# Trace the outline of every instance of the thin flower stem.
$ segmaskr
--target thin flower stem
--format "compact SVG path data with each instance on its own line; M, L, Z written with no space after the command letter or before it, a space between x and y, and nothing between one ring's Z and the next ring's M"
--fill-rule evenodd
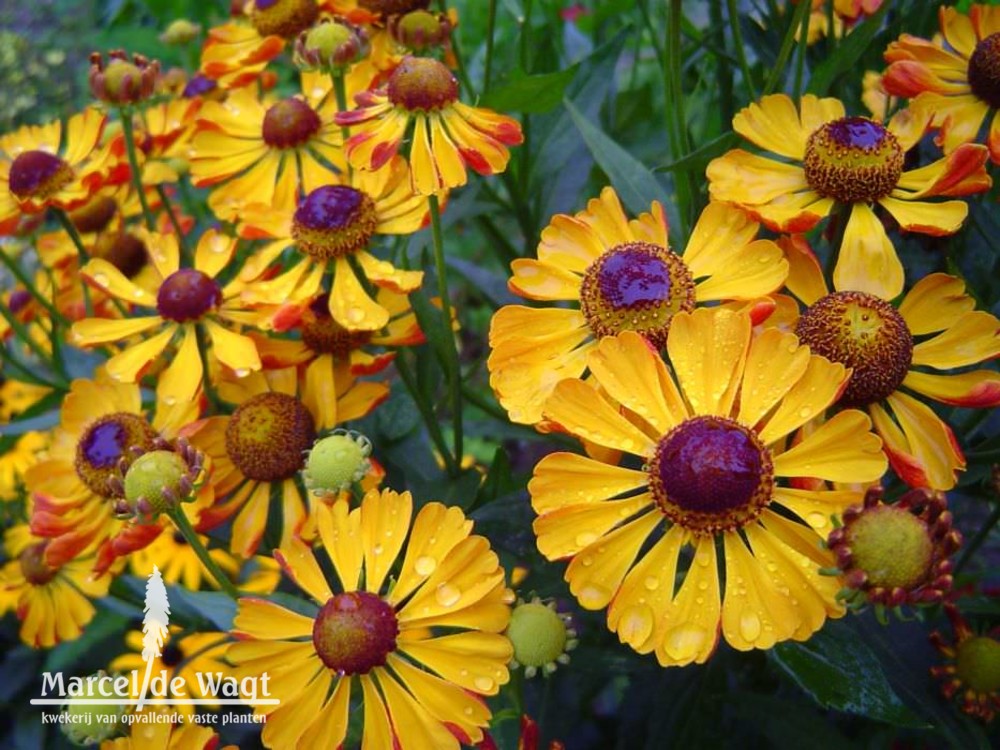
M811 2L801 2L796 5L791 21L783 39L776 62L765 84L762 96L772 93L777 89L796 40L796 33L802 25L802 19L811 11Z
M206 336L201 326L195 324L194 329L198 350L203 372L202 379L206 396L216 412L221 411L221 403L217 394L211 382L208 358L208 343L206 340Z
M803 15L800 25L799 30L798 52L796 61L795 78L793 92L793 99L797 101L800 97L802 92L803 77L807 53L808 39L809 15Z
M449 355L448 368L448 379L451 398L455 463L460 464L463 454L463 444L464 436L460 364L458 348L454 335L454 316L449 296L440 215L440 208L437 196L432 194L428 198L431 222L434 256L438 288L442 304L442 309L446 330L452 343L448 350Z
M757 95L748 61L746 57L740 20L740 15L737 8L737 0L727 0L729 21L732 33L735 52L751 102L757 99Z
M683 12L683 0L670 0L670 11L665 48L664 73L668 95L669 109L668 120L672 120L673 124L670 130L672 137L672 152L675 160L683 160L691 150L687 132L682 79L682 51L681 47ZM685 167L678 170L678 178L675 182L680 213L684 227L688 226L692 217L693 203L696 191L690 170Z
M15 261L4 252L0 251L0 260L20 284L42 305L52 318L54 323L58 322L68 326L68 321L58 309L49 300L45 295L40 292L30 279Z
M66 212L62 209L54 209L54 213L76 247L78 255L78 261L81 271L85 264L89 261L89 255L79 233ZM82 291L84 302L85 313L86 317L93 317L94 313L93 306L88 287L84 280L82 283Z
M716 67L719 91L720 115L723 123L730 123L734 114L732 57L723 54L716 54ZM725 52L725 29L723 17L723 9L721 3L716 2L710 4L710 18L719 49Z
M208 551L202 543L184 512L182 508L178 507L170 510L166 513L175 526L179 530L202 564L215 579L222 591L236 601L239 597L239 592L229 578L211 557Z
M0 303L0 314L6 321L15 334L16 338L24 342L40 361L55 370L54 363L50 355L46 352L42 348L23 324L19 321L14 313L4 304ZM62 387L66 382L66 378L60 372L55 372Z
M482 89L483 97L488 91L490 86L494 44L496 13L496 0L489 0L487 20L486 45L484 64L484 71Z
M18 371L21 375L17 380L34 384L50 388L54 390L63 391L68 390L68 385L56 383L43 378L16 359L16 357L4 346L0 346L0 362Z
M182 257L190 261L192 258L187 242L178 218L170 201L166 191L162 184L157 184L156 189L165 211L177 237Z
M447 473L453 476L458 475L458 465L450 452L432 408L424 398L417 385L416 379L413 372L401 351L394 361L398 373L420 412L431 439L444 462Z
M155 221L143 188L141 171L138 164L134 135L134 126L129 108L121 108L119 111L126 147L132 181L140 202L146 226L149 231L155 231Z
M343 70L339 69L330 73L336 100L338 112L347 112L348 108L345 83ZM343 145L342 148L346 158L346 146L350 133L348 126L342 124L340 127ZM348 175L352 174L352 168L348 160Z
M997 504L991 514L980 528L975 535L966 545L960 557L956 563L953 572L953 576L957 576L970 560L979 547L985 542L989 535L1000 520L1000 504Z

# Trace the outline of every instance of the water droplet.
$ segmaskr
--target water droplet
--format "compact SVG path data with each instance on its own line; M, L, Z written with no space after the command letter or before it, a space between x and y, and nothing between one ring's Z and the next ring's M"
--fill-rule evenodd
M587 546L594 542L598 537L598 535L591 532L582 532L576 536L575 541L578 547L582 548Z
M594 558L589 555L581 557L581 564L586 567L592 566L594 562Z
M710 560L710 556L708 552L702 550L697 553L695 559L698 565L703 567L708 566Z
M346 315L349 322L355 323L359 323L363 321L365 317L365 313L363 309L359 307L350 307L347 311Z
M471 716L473 713L473 709L468 706L463 709L463 713L467 716Z
M481 676L474 678L473 683L476 689L482 692L488 692L494 689L495 683L492 679L488 677Z
M806 519L811 526L818 529L822 529L827 525L828 521L827 517L823 513L816 511L807 514Z
M709 585L707 581L703 580L702 580L698 582L697 586L699 590L703 591L707 590Z
M669 631L665 636L664 647L668 655L677 662L685 662L693 660L698 654L707 639L707 634L703 629L691 624L683 624Z
M628 607L623 614L618 626L618 634L622 642L635 646L638 646L645 642L653 630L654 620L653 612L649 606L642 604Z
M807 407L804 407L799 410L799 417L805 419L809 417L813 410Z
M442 583L437 587L436 594L436 599L441 606L448 607L452 606L458 602L461 597L461 592L455 587L446 583Z
M463 668L461 669L460 670L460 676L464 677L468 675L468 670L464 668Z
M437 562L433 557L427 556L419 556L414 563L414 569L417 574L423 576L428 576L437 568Z
M600 609L607 603L610 597L607 591L602 587L595 585L589 585L581 589L578 595L578 600L581 605L588 609Z
M384 550L383 545L381 544L375 544L372 549L373 553L376 555L381 555Z
M757 640L761 632L761 622L759 617L754 612L746 612L741 616L740 623L740 634L746 641L751 643Z
M233 371L235 376L239 378L247 377L250 374L250 370L246 368L238 368Z
M659 577L651 576L647 576L644 582L646 588L651 591L655 590L659 587L660 583Z
M109 278L105 274L101 273L97 273L92 276L92 280L97 284L104 287L108 286L109 282Z

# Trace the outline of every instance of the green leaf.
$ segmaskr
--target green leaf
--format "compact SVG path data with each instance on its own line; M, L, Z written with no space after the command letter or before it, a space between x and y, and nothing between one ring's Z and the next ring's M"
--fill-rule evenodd
M740 139L735 133L730 131L722 134L701 146L684 157L673 162L653 168L652 172L673 171L679 169L685 169L695 166L701 166L727 150L737 145Z
M496 448L492 462L486 478L480 486L475 498L467 509L467 513L480 506L494 501L499 497L512 491L516 486L511 475L511 466L505 450L502 446Z
M563 104L569 114L596 162L607 175L625 206L633 213L648 211L652 200L662 200L664 190L651 172L645 166L581 114L570 100L564 100Z
M826 60L813 71L807 91L821 96L826 94L834 82L840 75L853 70L862 56L869 47L873 39L880 29L882 21L892 4L887 2L882 4L879 10L853 29Z
M516 71L509 83L492 90L480 101L480 105L501 112L520 112L534 114L546 113L556 108L562 100L567 87L577 73L578 65L574 65L557 72L535 75L526 75L521 71Z
M875 654L849 628L831 623L805 643L788 642L777 645L771 652L771 659L808 694L821 706L875 719L899 726L924 728L929 726L902 703L890 685Z
M171 607L187 608L209 622L219 630L225 632L231 629L236 612L236 602L227 595L220 592L192 591L180 586L172 586L168 588Z

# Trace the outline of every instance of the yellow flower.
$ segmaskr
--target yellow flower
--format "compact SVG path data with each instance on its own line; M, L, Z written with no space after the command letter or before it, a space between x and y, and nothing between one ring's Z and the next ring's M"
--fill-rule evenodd
M254 709L269 715L261 737L265 745L274 749L340 745L346 737L351 700L359 687L364 708L363 747L447 750L480 741L491 714L481 696L493 696L508 679L507 663L513 655L509 640L501 634L511 617L504 573L486 538L470 534L472 524L459 509L434 502L422 506L411 525L412 501L409 493L369 491L360 507L349 512L346 502L322 507L319 519L321 545L332 564L340 584L332 588L310 547L294 537L274 553L291 580L311 597L310 614L296 613L264 599L241 598L232 632L240 640L227 651L240 676L270 675L270 689L281 704ZM389 579L390 570L402 553L398 577Z
M458 83L445 64L431 58L406 57L393 71L385 87L360 93L355 96L360 108L336 115L336 123L357 128L358 132L346 142L348 160L357 169L377 171L397 154L412 123L412 134L408 151L411 184L416 192L426 195L467 184L466 165L482 175L502 174L510 157L506 146L521 144L523 137L519 123L513 119L486 109L466 105L458 100Z
M288 248L294 245L299 252L299 262L272 280L255 282L243 292L244 300L252 304L266 304L288 299L308 299L320 293L323 276L331 269L333 273L332 288L328 296L328 310L333 321L349 331L379 331L390 322L390 309L368 295L364 282L402 294L417 290L423 281L423 272L397 269L392 263L377 258L366 249L374 234L395 235L416 232L427 220L427 204L422 197L414 194L408 185L406 168L401 159L395 161L379 174L355 172L347 179L328 174L324 185L312 190L295 205L278 207L256 204L247 206L242 213L238 232L243 238L268 240L267 244L246 262L239 278L246 282L256 279Z
M354 380L345 361L335 368L332 378L307 379L301 385L295 368L265 371L237 381L220 383L219 391L221 398L238 405L232 415L211 417L200 423L190 436L191 443L208 455L213 468L210 482L216 495L216 504L200 513L199 531L207 531L232 517L230 548L233 553L245 558L256 552L267 526L272 489L281 496L281 521L282 543L286 543L304 524L313 499L309 492L306 498L297 476L305 465L306 453L317 437L317 432L366 415L389 395L386 384Z
M889 94L912 99L911 106L930 112L932 126L941 129L935 141L948 155L962 144L977 142L984 122L991 118L986 142L993 163L1000 163L1000 38L1000 8L983 5L972 5L967 16L954 7L939 7L940 34L929 40L906 34L888 46L884 55L888 65L882 83Z
M630 331L601 340L587 360L597 389L575 378L560 381L546 405L545 416L562 429L610 451L612 463L568 453L551 454L538 463L528 487L538 518L533 522L539 549L549 560L571 558L565 577L582 607L595 610L608 607L608 627L640 653L654 652L663 666L705 662L714 651L720 632L736 650L765 649L787 639L805 640L844 608L835 598L841 584L836 578L820 575L819 568L833 566L833 556L819 546L833 515L861 499L860 491L798 490L778 481L807 477L850 483L876 480L887 468L879 438L869 432L870 420L858 410L841 411L798 442L791 437L833 403L848 378L847 369L810 353L793 335L770 327L753 339L748 315L713 307L675 316L666 344L672 372L642 336ZM615 465L621 452L640 457L641 469ZM721 591L720 564L725 571L725 592ZM684 573L675 595L675 577ZM717 541L725 554L717 560Z
M207 374L203 372L197 330L201 329L212 342L211 356L239 376L261 369L261 363L252 340L226 326L255 324L260 316L247 308L239 296L243 286L237 279L222 287L214 280L233 258L238 241L209 228L196 246L194 268L181 268L176 235L166 235L139 229L137 233L145 244L156 273L155 281L145 288L125 277L113 264L101 259L92 259L80 272L88 283L124 302L155 309L156 315L118 319L89 318L74 323L71 336L77 345L90 346L127 340L140 335L149 336L141 342L126 348L107 362L108 373L119 382L132 383L140 379L145 368L162 357L166 348L177 337L179 342L173 360L158 376L157 393L159 398L169 404L190 402L195 398Z
M902 230L940 236L957 232L969 211L965 201L930 202L924 199L937 196L962 196L988 189L992 182L983 168L987 155L983 146L966 145L934 163L904 172L904 154L922 137L929 114L904 109L886 125L863 117L848 117L840 100L805 95L798 106L785 94L775 94L740 111L733 120L733 128L748 141L781 157L759 156L737 148L712 161L707 168L711 198L735 204L777 232L807 232L838 207L844 207L846 224L833 277L839 288L850 288L890 299L901 293L904 281L903 267L872 204L877 204L896 220Z
M1000 373L987 369L967 370L1000 356L1000 321L990 313L975 310L975 301L966 292L963 280L943 273L929 274L916 283L897 306L871 294L848 290L829 292L817 259L805 243L792 241L783 243L792 268L787 288L807 306L794 324L798 336L813 352L853 369L852 377L839 402L843 405L867 409L881 438L893 470L910 486L944 490L955 487L957 471L965 469L965 459L951 428L916 396L964 408L990 408L1000 405Z
M49 440L47 435L39 432L29 431L20 436L14 437L14 442L12 446L5 448L0 457L0 502L16 500L23 485L23 477L26 471L39 460L39 456L48 446Z
M281 209L295 207L298 190L310 191L329 183L334 174L329 165L341 170L344 166L341 130L333 121L336 103L329 77L318 73L302 73L300 95L279 100L269 97L261 100L253 87L232 91L226 100L205 102L198 113L198 130L192 140L189 153L192 180L198 187L214 187L207 201L220 220L235 221L246 204L259 203Z
M505 306L494 315L490 331L491 354L488 361L491 385L513 421L532 425L541 421L543 402L561 378L582 376L588 354L601 338L626 330L637 330L658 347L664 345L672 318L678 311L690 311L699 303L734 300L750 304L756 322L768 315L774 304L762 298L780 288L787 275L787 265L779 248L770 240L754 240L758 227L741 212L719 204L710 204L701 215L682 257L669 248L667 226L662 206L656 202L636 220L628 220L613 188L607 187L576 216L556 215L543 232L537 259L514 260L509 288L526 298L551 303L548 307ZM571 301L574 308L551 305Z
M219 738L212 729L194 723L168 721L165 716L177 713L168 706L148 706L143 709L144 714L159 714L164 717L159 720L144 720L137 717L130 724L130 736L103 741L100 746L101 750L145 750L150 747L160 750L207 750L218 746Z

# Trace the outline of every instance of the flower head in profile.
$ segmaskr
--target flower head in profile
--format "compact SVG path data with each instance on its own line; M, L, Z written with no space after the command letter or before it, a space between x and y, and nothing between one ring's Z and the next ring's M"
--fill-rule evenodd
M930 41L906 33L890 44L884 53L887 65L882 84L890 95L911 99L910 106L930 112L932 126L941 129L935 141L948 155L964 144L980 141L979 134L985 122L990 121L985 142L992 161L1000 164L1000 8L987 5L972 5L966 14L955 7L939 7L940 32Z
M770 95L740 111L733 120L734 130L757 146L777 156L761 156L738 148L712 161L707 169L711 199L736 204L773 230L784 232L807 232L840 206L848 213L833 275L835 285L892 299L902 291L904 280L903 267L875 209L875 204L894 218L902 230L940 236L958 232L969 210L965 201L931 202L927 198L963 196L988 189L992 182L983 167L987 156L985 147L969 144L928 165L910 170L904 169L904 154L922 138L929 114L905 109L886 124L868 118L847 116L841 101L805 95L798 106L785 94Z
M487 109L469 106L459 101L458 82L446 65L432 58L406 57L392 73L385 87L355 95L360 108L336 115L336 123L356 128L346 144L347 157L353 167L363 170L379 170L397 154L404 142L408 142L407 158L413 190L427 196L467 183L466 166L483 175L503 173L510 157L506 146L521 144L523 137L519 123L515 120Z
M352 512L344 502L322 507L319 519L320 546L336 574L334 581L321 568L314 550L296 538L274 552L289 578L311 598L307 615L259 598L240 598L232 632L240 640L227 651L240 677L270 674L270 690L281 702L280 706L259 706L255 710L268 716L262 736L263 743L273 749L339 745L345 740L352 700L363 703L363 746L404 750L451 749L481 741L491 713L482 697L495 695L508 680L507 664L513 649L502 633L511 615L504 573L486 538L470 534L472 524L459 509L434 502L424 504L414 518L410 493L371 490Z
M991 722L1000 708L1000 640L997 632L982 634L976 632L951 602L943 607L952 625L953 637L949 642L940 631L933 633L930 640L946 661L943 665L932 667L931 674L941 681L941 689L946 698L958 700L962 711L985 722Z
M583 375L588 354L601 338L627 330L637 330L658 348L665 344L673 315L707 302L736 301L750 305L756 323L768 315L774 305L765 297L780 288L787 275L787 264L775 242L755 239L758 225L736 210L720 204L709 204L697 222L683 255L670 248L663 207L657 202L637 219L628 219L614 190L608 186L577 215L556 215L543 231L536 259L519 259L512 263L511 291L529 299L549 303L548 307L507 306L495 313L490 330L491 353L488 362L491 386L513 421L535 425L542 419L542 403L560 379ZM569 301L574 307L556 306Z
M195 397L208 373L203 372L199 334L211 340L211 358L239 376L261 369L261 363L253 341L233 328L257 323L260 316L245 304L240 297L243 285L238 279L221 286L216 278L231 261L236 251L237 240L210 228L201 236L196 249L193 267L181 267L177 236L137 230L145 245L156 274L145 287L128 279L109 261L94 258L80 271L87 283L125 303L153 309L153 315L115 319L89 318L73 324L72 335L75 344L88 346L127 341L137 336L144 337L107 361L107 371L116 380L127 383L137 382L153 363L165 359L168 346L177 343L173 359L158 376L157 396L169 404L190 402Z
M951 428L924 401L968 408L989 408L1000 405L1000 373L986 368L968 370L1000 356L1000 321L990 313L977 310L961 279L943 273L928 274L914 285L897 306L871 293L836 286L837 291L829 291L817 259L802 240L782 242L792 267L787 288L807 306L794 323L797 335L812 351L853 370L839 404L868 410L894 471L909 485L947 491L955 486L957 472L965 468L965 458Z
M749 315L712 307L675 315L666 343L672 372L644 338L631 331L603 339L587 358L594 386L576 379L561 380L546 403L545 416L565 432L607 449L612 461L622 454L638 457L621 465L564 452L547 455L536 467L528 488L538 518L533 522L539 550L550 560L570 559L565 577L581 606L594 610L607 607L608 627L639 653L654 652L661 665L702 663L712 655L720 633L738 650L765 649L787 639L806 640L829 618L844 614L836 596L841 584L818 570L832 566L833 555L819 546L833 516L860 499L858 490L795 489L790 481L804 476L845 483L873 482L885 472L887 462L867 417L857 410L843 410L808 433L798 430L823 414L835 400L849 377L846 368L811 353L794 335L769 327L754 339Z

